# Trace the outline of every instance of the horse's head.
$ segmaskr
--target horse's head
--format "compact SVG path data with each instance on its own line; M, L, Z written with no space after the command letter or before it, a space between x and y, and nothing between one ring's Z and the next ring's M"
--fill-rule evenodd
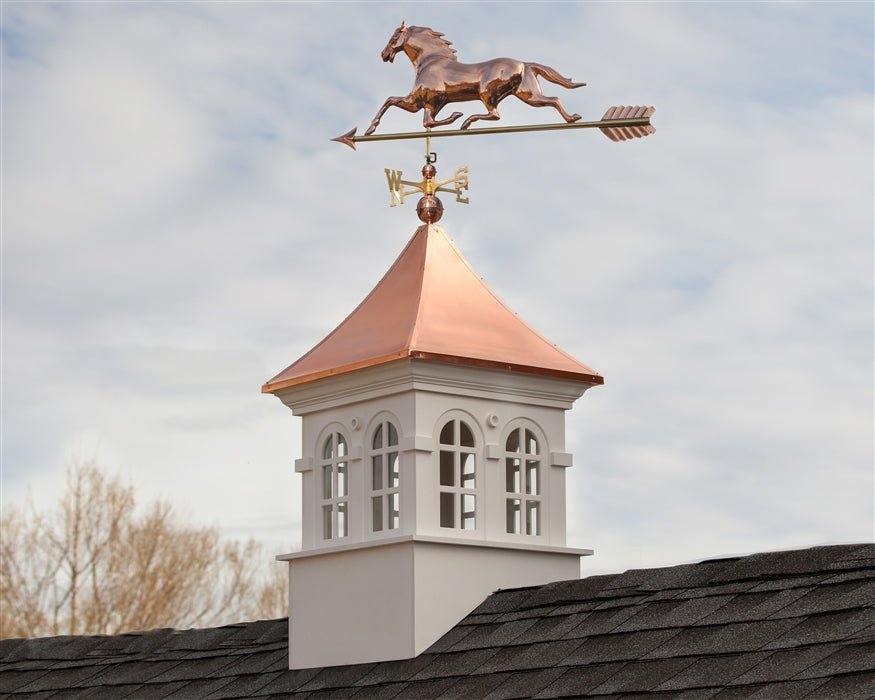
M382 51L381 56L384 62L393 62L395 55L402 50L407 39L408 29L403 21L401 24L394 32L386 46Z

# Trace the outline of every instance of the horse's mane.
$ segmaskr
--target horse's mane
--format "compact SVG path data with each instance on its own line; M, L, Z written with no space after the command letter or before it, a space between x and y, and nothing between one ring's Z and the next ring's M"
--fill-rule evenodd
M444 34L433 30L427 27L419 27L409 26L408 31L415 34L418 38L429 44L433 53L455 60L457 53L451 42L443 38Z

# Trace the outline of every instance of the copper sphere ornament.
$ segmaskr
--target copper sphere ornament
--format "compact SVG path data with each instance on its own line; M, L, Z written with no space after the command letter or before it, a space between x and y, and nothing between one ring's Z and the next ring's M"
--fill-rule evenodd
M435 195L425 195L419 201L416 210L419 218L423 223L432 224L438 222L442 216L444 208L442 202Z

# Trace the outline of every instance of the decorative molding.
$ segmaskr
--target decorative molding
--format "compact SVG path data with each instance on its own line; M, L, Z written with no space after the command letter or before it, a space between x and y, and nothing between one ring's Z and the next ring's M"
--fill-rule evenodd
M363 456L363 449L362 445L355 445L351 447L349 457L350 461L358 461L362 460Z
M415 451L417 452L432 453L434 450L434 441L432 437L423 435L416 435L412 436L403 436L400 441L400 451L405 452Z
M464 366L446 365L425 361L415 361L412 374L414 388L455 395L474 396L485 399L516 402L528 400L533 404L559 408L570 409L574 400L580 397L591 385L533 375L525 375L494 369L483 369ZM508 375L514 376L512 381L508 381Z
M567 468L573 466L573 455L570 453L564 452L550 451L550 464L553 466Z
M304 457L296 460L295 459L294 466L296 472L301 473L313 470L314 466L314 461L313 457Z
M488 460L498 460L502 458L503 452L500 445L496 444L485 444L485 458Z
M342 552L413 543L424 543L432 545L440 545L466 547L478 547L486 549L503 550L513 550L547 554L558 554L576 556L591 556L595 551L588 548L574 548L527 543L503 542L487 541L425 535L402 535L381 540L350 543L298 551L274 556L276 561L291 561L299 559L335 554Z
M332 408L349 403L383 397L412 390L477 397L495 401L514 401L555 408L570 409L574 401L593 385L582 382L500 370L448 364L418 359L403 359L386 364L326 378L276 391L276 395L298 415Z

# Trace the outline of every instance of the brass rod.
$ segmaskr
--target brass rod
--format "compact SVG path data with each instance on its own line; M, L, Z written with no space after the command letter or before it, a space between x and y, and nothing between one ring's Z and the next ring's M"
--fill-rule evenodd
M455 136L547 131L552 130L589 128L645 126L650 124L650 117L612 119L584 122L543 124L480 128L476 129L458 129L434 131L413 132L352 136L351 140L357 143L375 141L401 140Z

